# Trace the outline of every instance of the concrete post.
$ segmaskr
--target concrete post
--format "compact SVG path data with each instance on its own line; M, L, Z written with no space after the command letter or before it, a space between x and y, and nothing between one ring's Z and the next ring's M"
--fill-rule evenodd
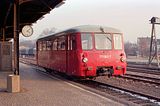
M7 92L12 93L20 92L20 76L18 75L8 75L7 80Z

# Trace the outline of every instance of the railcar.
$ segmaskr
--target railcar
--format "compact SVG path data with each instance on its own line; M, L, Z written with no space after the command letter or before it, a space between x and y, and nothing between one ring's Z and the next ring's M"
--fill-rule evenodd
M52 34L46 36L38 39L36 43L37 47L37 54L36 59L37 57L37 63L39 66L64 73L70 76L74 76L82 78L93 78L98 76L102 76L106 75L111 76L122 75L126 73L126 56L124 51L123 34L122 32L117 29L103 26L95 25L81 25L83 26L79 26L71 28L67 30Z

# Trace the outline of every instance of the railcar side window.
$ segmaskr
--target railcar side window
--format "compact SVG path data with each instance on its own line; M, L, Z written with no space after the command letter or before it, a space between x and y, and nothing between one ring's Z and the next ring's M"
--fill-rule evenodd
M42 50L45 51L46 49L46 41L43 41Z
M83 33L82 35L81 33L81 39L82 49L85 50L89 50L93 48L92 38L91 34L87 33Z
M52 50L57 50L57 48L58 40L56 39L53 40L53 45Z
M71 44L71 50L76 50L76 37L77 36L73 35L72 34L70 42Z
M95 48L99 50L108 50L112 49L112 38L111 34L95 34Z
M39 41L38 44L38 50L41 51L42 51L42 42Z
M114 49L119 50L123 49L122 48L122 35L118 34L114 34Z
M60 38L59 36L58 43L58 50L65 50L65 46L66 48L65 44L66 46L65 41L65 36L61 36Z
M51 50L52 48L52 41L47 41L47 50Z

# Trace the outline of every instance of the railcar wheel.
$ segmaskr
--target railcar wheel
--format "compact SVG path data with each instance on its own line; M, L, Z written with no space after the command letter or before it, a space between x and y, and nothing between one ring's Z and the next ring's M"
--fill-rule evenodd
M108 74L108 78L111 78L113 76L110 74Z
M51 73L53 71L51 69L45 68L43 68L47 71L45 72Z
M89 77L90 80L96 80L96 77Z

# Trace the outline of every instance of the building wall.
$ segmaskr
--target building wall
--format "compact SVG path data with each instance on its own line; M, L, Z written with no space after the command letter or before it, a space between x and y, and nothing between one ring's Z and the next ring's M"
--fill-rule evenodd
M0 71L12 71L12 43L10 42L0 42Z

